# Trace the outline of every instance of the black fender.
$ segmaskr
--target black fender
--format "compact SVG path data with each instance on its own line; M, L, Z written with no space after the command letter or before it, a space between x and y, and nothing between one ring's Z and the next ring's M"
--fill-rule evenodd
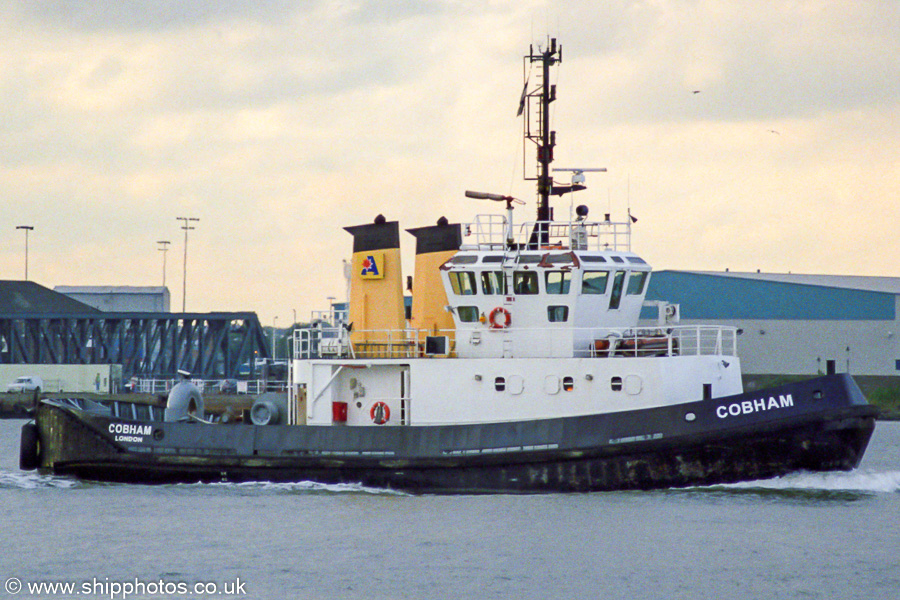
M20 450L19 465L21 470L34 470L40 466L40 441L38 428L35 423L30 422L23 425L20 440Z

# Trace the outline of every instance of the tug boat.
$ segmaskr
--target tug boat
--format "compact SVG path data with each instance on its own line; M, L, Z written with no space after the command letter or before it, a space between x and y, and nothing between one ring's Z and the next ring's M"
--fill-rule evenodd
M876 413L849 375L834 373L761 391L743 392L736 330L728 326L680 326L677 304L644 302L652 267L631 249L632 218L591 220L585 205L568 221L553 220L549 198L583 189L583 169L574 169L572 185L556 185L550 173L556 134L549 129L549 105L557 97L548 70L561 60L561 46L550 40L547 48L525 55L525 67L538 65L537 85L522 95L525 137L537 146L538 219L515 224L515 197L468 191L468 197L505 203L505 214L478 215L471 223L450 223L442 217L435 225L407 230L416 244L411 310L405 309L399 223L379 216L373 222L345 228L353 238L349 304L316 314L315 325L295 332L286 400L261 396L251 408L251 422L212 423L204 419L200 391L186 379L172 388L164 417L116 416L100 405L43 399L36 408L34 421L22 427L21 467L92 480L144 483L251 481L347 483L419 493L509 493L570 492L698 486L769 478L797 471L849 470L858 466L874 428ZM656 308L655 319L641 315Z

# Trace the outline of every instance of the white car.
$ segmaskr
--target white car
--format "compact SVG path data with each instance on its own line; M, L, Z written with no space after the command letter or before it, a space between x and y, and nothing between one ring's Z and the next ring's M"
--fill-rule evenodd
M43 387L43 382L40 377L32 376L23 376L18 378L7 386L7 393L19 393L31 391L41 391Z

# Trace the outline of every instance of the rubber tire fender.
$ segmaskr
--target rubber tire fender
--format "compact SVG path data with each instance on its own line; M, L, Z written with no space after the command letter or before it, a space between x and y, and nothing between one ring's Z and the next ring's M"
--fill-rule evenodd
M40 465L40 441L38 428L35 423L30 422L23 425L21 433L19 463L20 469L28 471L37 469Z

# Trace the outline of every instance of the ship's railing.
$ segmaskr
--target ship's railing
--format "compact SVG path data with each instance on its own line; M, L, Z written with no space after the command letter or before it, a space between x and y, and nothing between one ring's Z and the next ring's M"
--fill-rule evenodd
M399 330L365 330L349 332L343 326L296 330L293 339L293 355L295 359L324 358L412 358L426 356L456 356L453 346L454 331L450 330L435 332L410 328Z
M214 393L255 395L275 389L282 389L285 385L285 381L247 380L235 380L225 379L213 380L191 379L190 381L204 394ZM167 395L171 388L181 379L137 379L134 383L133 392L142 394Z
M737 356L737 328L724 326L686 325L680 326L637 328L572 328L572 356L607 357L686 356L693 355ZM383 358L456 357L455 339L459 332L452 330L433 331L412 329L357 331L350 334L344 327L296 330L293 345L295 359L326 358ZM531 339L549 339L561 332L559 328L526 328ZM526 329L514 327L500 330L482 329L483 336L502 333L511 336ZM529 357L528 351L520 346L516 348L516 356Z
M590 357L626 356L670 356L715 355L737 356L737 328L721 326L686 325L661 328L635 328L625 329L617 328L593 329L587 339L593 340L588 349Z
M631 250L631 222L615 222L608 220L602 222L590 221L560 222L556 221L529 221L514 227L512 234L512 242L521 248L526 247L531 243L535 231L540 231L544 233L539 247L548 249L589 250L601 251L610 250L627 252ZM477 215L474 221L463 225L464 246L472 246L484 249L507 249L507 238L509 234L506 217L499 215Z

